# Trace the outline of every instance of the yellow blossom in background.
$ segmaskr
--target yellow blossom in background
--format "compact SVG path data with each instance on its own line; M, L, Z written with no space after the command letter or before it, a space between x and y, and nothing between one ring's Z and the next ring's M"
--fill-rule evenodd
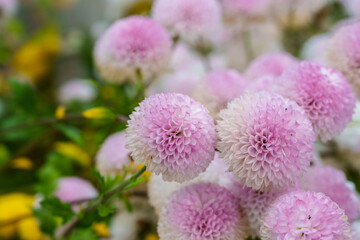
M94 230L100 237L105 238L109 238L110 236L110 232L108 227L105 222L101 222L99 223L93 223L92 227Z
M151 176L151 172L150 171L146 171L141 175L144 176L146 181L148 181L149 180ZM139 170L145 165L143 164L138 164L140 165L136 165L137 170Z
M90 166L91 162L91 159L88 153L86 152L77 145L71 142L56 142L54 146L54 150L64 155L74 159L78 161L81 165L86 166Z
M30 159L25 157L20 157L22 158L17 158L13 160L12 159L11 165L13 168L18 169L29 170L33 168L33 163Z
M115 115L109 110L105 108L101 107L98 107L94 108L84 111L82 114L85 118L92 119L111 119L115 118Z
M50 238L46 236L41 232L37 219L35 217L31 217L20 221L18 224L18 234L21 240L45 240L50 239Z
M146 15L150 13L152 5L152 1L148 0L143 0L141 1L137 1L136 3L129 7L129 8L126 15Z
M147 236L146 234L145 240L159 240L159 237L157 235L153 234L148 234Z
M60 119L64 118L64 117L66 113L66 107L63 105L59 105L55 111L55 117L56 119Z

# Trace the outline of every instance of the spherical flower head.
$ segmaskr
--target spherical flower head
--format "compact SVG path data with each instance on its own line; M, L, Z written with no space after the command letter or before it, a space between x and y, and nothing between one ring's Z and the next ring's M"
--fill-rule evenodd
M270 92L257 92L253 93L247 93L240 97L229 103L227 108L221 111L219 115L221 119L218 122L217 128L219 141L218 148L226 163L230 165L229 169L234 175L235 179L246 186L251 187L255 190L267 191L273 188L282 188L289 185L309 166L313 151L313 144L315 137L311 124L302 108L292 101Z
M197 44L203 42L214 42L214 36L217 36L219 30L221 30L221 8L216 0L171 0L173 1L165 0L155 0L152 11L152 17L157 21L165 26L173 36L178 36L192 44Z
M216 119L220 110L226 107L227 103L235 98L240 96L248 85L248 80L237 71L233 70L223 69L225 70L216 70L206 75L203 81L199 83L194 92L194 98L203 104L209 110L211 115Z
M335 33L332 37L327 47L326 56L326 61L328 65L333 67L337 69L343 73L347 77L348 81L352 84L356 93L360 98L360 21L356 21L345 25L340 27Z
M261 17L265 15L266 15L269 5L271 2L271 0L222 0L221 2L226 16L231 19L232 18L237 18L241 16L254 17Z
M58 180L58 184L57 189L55 193L55 196L59 198L61 201L66 202L72 203L87 200L94 198L98 196L98 193L96 189L87 181L78 177L63 177Z
M297 60L289 54L284 52L280 52L278 53L266 53L252 61L247 69L245 74L248 78L253 79L254 79L267 75L271 75L277 77L281 75L285 69L297 63Z
M168 240L172 239L183 240L201 240L205 239L224 240L232 240L245 239L247 228L246 222L243 217L237 200L230 191L215 184L207 183L199 183L184 187L176 192L172 195L168 204L163 210L160 216L159 221L158 231L161 239Z
M128 165L131 162L129 157L130 151L125 148L126 141L124 132L120 132L111 135L105 140L97 154L96 158L97 162L97 168L100 172L100 173L104 175L120 173L122 172L124 166Z
M89 102L93 100L96 96L96 90L94 85L88 81L86 80L80 79L76 79L67 82L60 87L58 94L58 98L60 103L64 103L64 104L72 101Z
M182 182L195 178L202 172L204 172L214 158L216 142L215 124L205 107L188 96L176 93L160 93L149 97L144 100L140 104L130 116L126 133L127 143L126 147L132 151L131 155L136 164L145 164L148 170L158 174L162 174L163 180Z
M107 81L120 83L126 80L132 80L136 78L137 72L139 69L145 78L153 77L167 68L167 63L170 55L172 42L170 37L166 30L159 24L148 18L136 16L126 18L116 21L99 39L96 44L94 52L96 64L101 74Z
M249 85L246 90L251 91L272 91L276 78L274 75L264 75L264 76L254 79L249 83Z
M321 193L317 193L310 191L295 191L283 195L278 198L267 211L264 217L264 222L261 228L261 239L267 240L284 239L291 239L295 240L302 239L322 239L345 240L351 240L350 226L345 215L343 210L334 202L328 197Z
M321 192L330 197L332 201L336 202L345 212L350 222L352 222L358 219L360 210L360 200L355 190L354 184L346 180L345 174L341 171L329 166L319 165L315 165L317 166L310 167L305 175L302 177L301 182L304 189L313 191L317 192Z
M341 133L345 128L347 124L351 121L355 106L356 99L351 86L348 83L346 78L339 71L311 61L304 61L296 65L289 68L284 73L278 80L276 84L276 91L285 97L293 100L303 108L313 125L315 133L319 135L322 141L326 142L336 135Z

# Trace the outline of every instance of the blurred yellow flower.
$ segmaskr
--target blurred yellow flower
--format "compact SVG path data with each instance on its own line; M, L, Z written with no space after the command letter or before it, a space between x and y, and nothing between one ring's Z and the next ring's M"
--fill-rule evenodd
M71 142L56 142L54 146L54 150L64 155L74 159L78 161L81 165L86 166L90 166L91 162L91 159L88 153L75 144Z
M108 226L107 227L106 223L102 222L96 223L97 222L93 223L92 227L94 230L100 237L105 238L109 238L110 236L110 232Z
M20 221L18 225L18 234L20 237L20 239L27 240L46 240L51 238L45 236L41 231L39 227L39 225L36 218L35 217L31 217Z
M13 168L20 169L29 170L33 168L33 163L30 159L25 157L20 157L22 158L17 158L12 161L11 164Z
M92 119L111 119L115 117L115 115L109 110L105 108L101 107L98 107L94 108L84 111L82 114L85 118Z
M147 236L146 234L145 240L159 240L159 237L157 235L153 234L148 234Z
M143 177L144 176L146 181L148 181L149 180L151 176L151 172L150 171L146 171L143 173ZM137 170L139 170L145 165L143 164L138 164L140 165L136 165Z
M60 119L64 118L64 117L66 113L66 107L63 105L59 105L55 111L55 117L56 119Z

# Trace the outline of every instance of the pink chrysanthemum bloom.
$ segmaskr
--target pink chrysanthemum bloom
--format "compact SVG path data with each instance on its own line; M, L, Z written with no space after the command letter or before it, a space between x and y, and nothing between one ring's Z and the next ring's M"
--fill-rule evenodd
M249 65L247 69L245 74L248 78L253 79L254 79L267 75L271 75L277 77L281 75L285 69L297 63L297 60L293 57L287 53L283 52L279 52L281 53L266 53L252 61Z
M335 135L340 134L351 120L353 115L356 101L352 88L348 83L346 79L339 71L314 62L304 61L296 65L289 68L284 73L278 80L276 84L276 91L285 97L293 100L304 109L313 125L315 133L319 135L324 142L329 140Z
M209 73L198 85L195 89L193 94L194 98L204 105L209 111L211 116L217 120L219 111L226 107L227 103L235 98L240 96L243 92L248 84L248 80L235 70L217 70Z
M87 181L81 178L77 177L63 177L58 180L58 184L57 189L54 195L60 199L61 201L70 203L74 203L86 200L92 199L98 196L98 193L96 189Z
M271 0L220 0L221 4L222 4L225 15L229 20L233 19L237 19L243 17L251 18L258 17L264 17L267 13Z
M86 80L80 79L76 79L67 82L61 86L59 90L58 95L59 102L63 103L67 103L73 101L89 102L93 100L96 96L96 91L95 86L88 81Z
M161 239L166 240L203 240L207 239L220 240L235 240L244 239L247 235L247 224L242 214L237 200L230 191L215 184L207 183L200 183L184 187L176 192L171 196L168 204L163 209L159 218L158 232Z
M234 196L238 198L241 207L248 221L250 230L252 236L259 236L260 228L262 224L262 220L263 216L271 204L280 196L288 192L296 190L296 187L294 186L280 190L272 189L268 192L263 192L255 190L249 187L244 186L234 181L233 180L233 184L230 189L234 195Z
M202 172L204 172L214 158L216 141L215 125L206 108L188 96L182 94L172 93L161 93L149 97L144 100L140 104L130 116L126 132L127 142L127 148L133 151L131 155L137 164L145 164L149 170L158 175L161 174L164 180L182 182L195 178Z
M137 70L140 70L145 79L152 77L166 69L170 55L172 43L169 35L165 29L159 24L148 18L136 16L126 18L116 21L102 36L97 42L94 51L95 61L100 73L107 81L120 83L126 80L131 80L135 79Z
M275 83L276 79L276 77L272 75L264 75L264 76L257 78L253 80L249 83L249 85L246 90L251 91L272 91L274 83Z
M310 191L295 191L283 195L278 198L267 211L264 217L260 233L261 239L266 240L290 239L292 240L311 239L351 240L350 226L347 220L347 217L339 206L328 197L321 193L317 193Z
M131 162L129 157L130 151L125 148L126 141L124 132L119 132L121 133L116 133L111 135L105 140L97 154L96 158L97 162L97 168L100 172L100 173L104 175L120 173L122 172L124 166L128 165Z
M294 102L279 95L268 92L257 92L255 93L247 93L240 97L229 103L227 109L222 110L219 115L221 119L217 126L219 142L218 147L225 162L230 165L229 171L233 172L235 178L241 183L256 190L267 191L273 188L282 188L288 186L309 166L313 151L313 144L315 137L311 124L304 111Z
M180 184L175 182L167 182L162 179L161 176L153 175L151 177L148 184L148 190L149 200L150 204L154 207L158 214L164 205L165 206L167 201L172 193L178 190L183 186L194 183L205 182L217 184L228 189L233 188L233 177L232 173L226 171L229 167L224 163L223 159L219 158L217 153L215 153L215 157L207 169L197 177L191 181Z
M348 81L352 84L356 93L360 98L360 21L346 24L338 29L332 37L327 47L326 56L326 61L328 65L333 67L337 69L343 73L347 77Z
M216 0L170 0L155 0L152 11L152 17L166 27L173 36L178 36L192 44L206 43L213 42L221 29L222 16L221 15L221 8Z
M302 177L301 182L304 189L323 193L329 197L335 202L343 209L348 217L349 221L352 222L358 219L360 210L360 201L355 190L354 183L348 182L343 172L332 167L320 165L316 165L308 169L306 174Z

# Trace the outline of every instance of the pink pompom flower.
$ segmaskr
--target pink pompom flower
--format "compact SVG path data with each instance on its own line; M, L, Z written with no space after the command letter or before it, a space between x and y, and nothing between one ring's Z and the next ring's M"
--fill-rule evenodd
M294 57L287 53L283 52L278 52L280 53L267 53L262 55L251 62L248 67L245 74L248 78L253 79L254 79L265 76L266 75L271 75L277 77L281 75L285 69L297 63L298 62Z
M323 193L329 197L335 202L344 210L350 222L353 222L358 219L360 210L360 200L355 190L354 184L346 180L346 177L343 172L332 167L328 166L320 165L315 165L317 166L310 167L305 175L301 178L301 183L304 189Z
M249 85L246 90L250 91L272 91L273 89L274 84L276 80L276 77L272 75L264 75L264 76L254 79L249 83Z
M335 68L340 71L346 76L348 80L353 86L356 93L359 98L360 96L360 21L356 21L344 25L339 28L334 34L331 39L327 47L326 54L326 63L330 66Z
M351 120L355 109L356 99L351 86L348 83L345 77L339 71L311 61L304 61L296 65L289 68L284 73L278 80L276 84L276 91L285 97L293 100L303 108L313 125L315 133L319 135L322 141L327 141L344 130L346 126Z
M179 190L172 195L168 204L163 210L159 219L158 231L161 239L166 240L203 240L207 239L220 240L235 240L244 239L247 235L247 224L242 214L237 200L230 191L215 184L207 183L200 183L187 186Z
M226 163L230 165L229 169L237 180L246 186L251 187L255 190L268 191L273 188L282 188L288 186L309 166L313 151L313 144L315 137L311 124L304 111L294 102L279 95L268 92L257 92L255 93L247 93L229 103L227 108L221 111L219 115L221 119L218 122L217 128L219 141L218 148Z
M100 172L100 173L104 175L121 173L124 167L130 163L130 156L129 158L130 151L125 148L126 143L125 134L124 132L120 132L111 135L105 140L97 154L96 158L97 162L97 168Z
M131 155L137 164L145 164L149 170L157 174L162 174L163 180L182 182L195 178L202 172L204 172L214 158L216 142L215 124L205 107L188 96L182 94L172 93L160 93L146 98L135 110L131 115L126 132L127 143L126 147L132 151Z
M158 74L167 68L167 64L170 56L172 43L170 36L164 28L159 24L148 18L137 16L134 16L116 21L100 38L96 44L94 52L95 61L100 73L107 81L120 83L126 80L134 80L136 77L136 73L139 69L145 78L149 78Z
M62 85L59 90L58 95L59 102L63 103L67 103L72 101L89 102L93 100L96 96L96 89L94 85L90 82L86 80L82 79L75 79L70 81L69 81Z
M222 16L221 15L221 8L216 0L170 0L155 0L152 11L152 17L157 21L165 26L173 36L178 36L188 42L194 44L213 42L221 29Z
M218 118L218 114L222 109L226 107L227 103L235 98L240 96L248 85L248 80L235 70L223 69L225 70L216 70L209 73L198 85L195 89L193 94L194 98L204 105L210 112L211 116L216 119Z
M317 193L310 191L295 191L283 195L278 198L267 211L264 218L264 222L261 228L261 239L266 240L290 239L294 240L307 239L320 239L347 240L351 240L350 226L345 215L343 210L333 201L322 193Z

